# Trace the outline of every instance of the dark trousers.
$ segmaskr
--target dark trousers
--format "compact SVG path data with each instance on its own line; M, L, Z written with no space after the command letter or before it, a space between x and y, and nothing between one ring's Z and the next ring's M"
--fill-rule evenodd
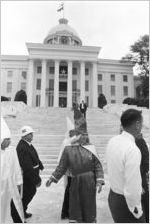
M83 114L85 119L86 119L86 111L81 109L82 110L80 110L82 114Z
M142 205L145 217L146 221L146 223L149 223L149 192L147 191L146 193L142 194Z
M111 190L110 189L108 200L109 206L112 216L113 219L115 223L146 223L144 215L138 219L133 216L133 215L128 208L126 201L124 196L116 193Z
M27 183L24 183L23 186L23 195L22 202L24 211L25 213L28 207L28 205L31 201L36 193L36 186L32 186Z
M18 211L17 211L15 206L13 200L11 200L11 215L14 223L22 223L22 221L18 213Z
M68 176L67 181L68 181L65 191L63 204L62 209L61 216L62 220L64 218L69 218L69 191L71 183L71 180L72 178Z

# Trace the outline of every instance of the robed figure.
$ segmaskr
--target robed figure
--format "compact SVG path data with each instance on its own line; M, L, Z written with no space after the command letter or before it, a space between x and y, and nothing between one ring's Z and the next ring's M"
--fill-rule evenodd
M1 222L4 223L8 223L12 222L11 211L11 203L12 199L18 213L20 218L20 222L24 222L24 216L21 198L22 190L22 186L23 182L22 177L21 170L15 148L9 146L11 137L11 134L9 129L4 119L1 116Z
M53 182L57 183L64 174L65 174L68 169L72 175L72 178L69 193L69 218L70 222L82 222L89 223L96 222L96 188L97 186L100 192L104 183L104 174L102 166L98 155L94 146L94 145L90 144L88 135L86 122L82 115L80 111L76 111L78 112L74 115L75 121L75 125L76 135L78 136L78 140L71 145L70 146L66 146L62 154L59 164L49 179L46 184L47 188Z

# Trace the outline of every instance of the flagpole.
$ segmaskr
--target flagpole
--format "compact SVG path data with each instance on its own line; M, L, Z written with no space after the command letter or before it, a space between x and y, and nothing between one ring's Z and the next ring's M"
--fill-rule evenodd
M63 3L63 19L64 17L64 1Z

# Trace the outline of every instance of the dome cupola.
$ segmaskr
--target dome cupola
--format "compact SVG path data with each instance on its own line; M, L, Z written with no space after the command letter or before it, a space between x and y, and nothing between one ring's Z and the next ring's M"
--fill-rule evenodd
M54 44L60 45L64 45L81 46L82 44L81 38L80 40L78 33L72 28L72 27L68 25L68 20L64 18L60 18L62 19L59 19L59 24L52 28L48 33L48 34L44 40L44 44L49 44L56 45Z

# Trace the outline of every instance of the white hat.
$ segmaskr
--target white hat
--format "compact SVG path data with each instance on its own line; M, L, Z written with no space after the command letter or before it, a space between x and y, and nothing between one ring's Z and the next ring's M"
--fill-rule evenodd
M5 138L11 138L11 136L10 129L9 129L7 124L2 116L1 117L1 144Z
M23 126L21 129L21 135L22 137L27 135L31 133L32 133L36 132L31 128L33 127L27 126Z

